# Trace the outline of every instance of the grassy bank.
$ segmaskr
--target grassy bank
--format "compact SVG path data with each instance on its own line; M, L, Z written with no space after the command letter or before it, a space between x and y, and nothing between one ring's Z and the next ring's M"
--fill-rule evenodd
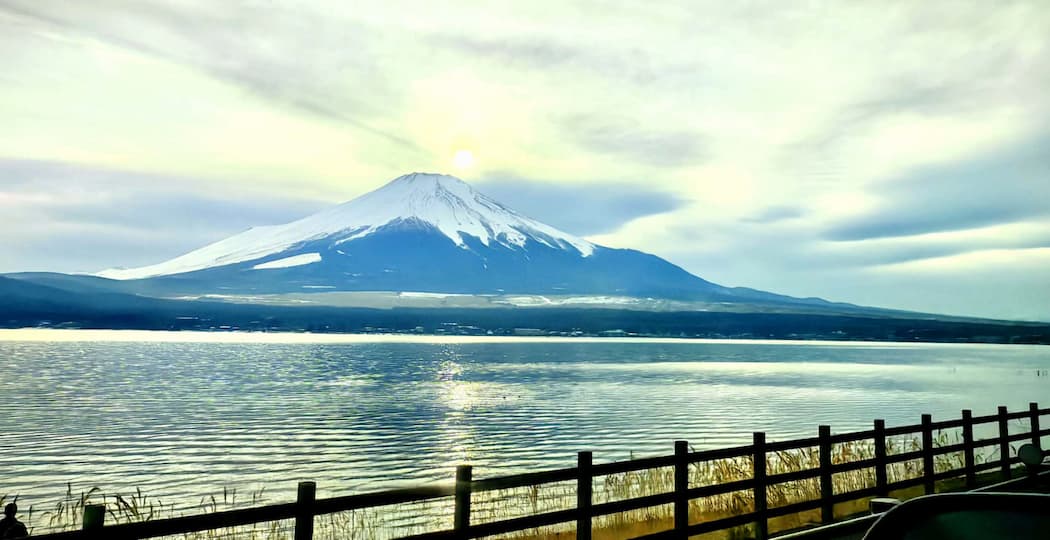
M231 489L201 498L197 505L177 506L139 491L125 494L106 493L97 487L79 491L68 485L63 499L46 505L21 503L21 518L34 534L79 528L85 504L106 504L106 524L140 522L194 514L208 513L273 503L262 490L242 495ZM315 539L380 539L449 528L452 524L452 501L446 498L426 502L391 506L319 516L315 522ZM576 490L574 481L515 489L475 493L472 503L471 521L478 524L575 507ZM593 484L595 505L673 491L673 468L665 467L598 477ZM597 540L628 538L668 529L673 526L673 507L665 505L594 518L593 537ZM689 501L690 523L708 521L752 511L754 504L752 491L746 490ZM691 464L688 483L694 487L750 479L753 469L752 457L744 457ZM183 539L291 539L293 522L289 520L183 535ZM819 468L819 454L816 447L768 454L766 466L769 475ZM768 487L767 496L769 508L820 498L820 485L816 478ZM863 469L832 475L834 494L866 489L875 485L874 469ZM870 441L833 445L832 464L853 462L874 457L874 444ZM537 540L574 538L573 523L507 534L506 538ZM769 523L770 532L793 529L820 521L818 509L772 519ZM889 483L919 477L923 471L920 460L892 464L887 471ZM937 472L963 467L962 453L938 455L934 465ZM892 455L920 449L916 439L889 439L887 451ZM836 518L866 510L867 499L836 505ZM708 534L702 538L736 539L750 536L749 527ZM947 446L958 441L957 432L939 433L935 446ZM998 458L997 453L977 454L977 464ZM894 494L903 498L921 494L921 487ZM938 484L939 491L956 488L957 480ZM10 502L12 498L0 495L0 502Z

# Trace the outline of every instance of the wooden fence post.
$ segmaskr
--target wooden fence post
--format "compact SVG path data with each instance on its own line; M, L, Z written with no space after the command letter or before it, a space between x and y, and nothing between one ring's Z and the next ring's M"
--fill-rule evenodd
M1032 436L1032 444L1042 450L1041 439L1039 434L1040 428L1039 407L1037 402L1030 402L1030 428Z
M590 540L592 532L592 517L591 513L592 499L592 474L591 470L593 457L591 451L582 451L578 453L577 478L577 507L576 540Z
M298 484L297 490L296 511L294 530L294 540L312 540L314 527L314 511L313 507L316 499L316 483L311 481L303 481Z
M105 505L99 504L90 504L84 506L82 522L82 528L86 538L103 538L103 534L102 529L104 524L105 512Z
M965 480L967 489L973 489L977 487L974 439L972 413L970 409L961 410L963 423L962 428L962 432L964 448Z
M887 449L886 445L885 422L882 418L874 420L875 467L875 471L877 495L884 497L888 496Z
M688 476L688 441L678 440L675 443L674 482L674 525L675 537L681 540L688 539L687 531L689 523Z
M461 465L456 468L454 524L454 529L459 533L457 537L462 538L466 538L466 531L470 525L470 514L472 482L472 466L468 465Z
M922 451L924 490L924 494L933 494L935 491L933 441L932 418L931 414L922 414L921 418L922 430Z
M1029 411L1031 442L1037 449L1042 450L1041 439L1039 434L1040 430L1040 423L1038 407L1038 403L1032 401L1029 405ZM1034 483L1038 475L1039 467L1035 466L1026 466L1025 469L1030 480Z
M819 472L821 511L821 522L825 524L830 523L834 520L832 498L833 494L832 477L831 469L832 465L831 456L832 450L830 425L820 425L818 429L819 449Z
M755 517L755 540L766 540L768 536L768 523L766 514L768 509L767 498L766 441L765 432L753 432L753 479L754 483L753 492Z
M1000 469L1003 481L1011 478L1010 448L1008 439L1009 435L1008 420L1008 411L1006 406L998 406L999 449L1000 453Z

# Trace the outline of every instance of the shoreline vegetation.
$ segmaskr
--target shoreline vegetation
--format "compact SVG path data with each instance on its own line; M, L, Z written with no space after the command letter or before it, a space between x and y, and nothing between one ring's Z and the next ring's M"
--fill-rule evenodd
M239 497L236 489L224 488L221 494L203 496L198 504L177 506L140 491L108 494L97 486L77 492L69 483L64 497L57 501L24 503L21 518L33 534L79 529L85 504L105 504L107 524L138 522L251 507L280 501L268 500L264 488ZM422 503L403 504L316 517L314 539L386 539L438 530L452 525L452 500L439 499ZM575 485L571 482L479 493L472 503L472 523L484 523L570 508L576 503ZM594 504L622 500L674 491L673 467L662 467L606 476L593 483ZM670 504L595 518L593 538L603 540L638 536L669 529L673 523L673 509ZM754 465L750 456L690 464L688 485L703 486L750 479ZM750 490L690 500L690 522L709 521L750 512L754 503ZM293 521L287 520L175 536L185 540L209 540L232 537L255 540L285 540L293 537ZM815 447L769 453L766 462L768 474L787 473L820 467L819 451ZM770 508L820 498L820 484L816 478L773 485L766 491ZM832 465L871 459L875 452L874 441L856 441L832 446ZM873 468L834 474L833 483L835 494L874 487L876 480ZM511 533L500 537L518 540L567 540L575 536L571 523ZM820 522L819 509L770 519L769 532L789 531ZM889 483L922 476L921 459L891 464L887 471ZM887 454L892 456L922 448L918 437L888 438ZM962 451L935 456L935 472L957 469L965 462ZM835 505L835 519L866 512L868 497ZM700 536L714 540L734 540L750 537L750 525ZM957 445L961 438L957 430L937 432L934 447ZM938 492L961 489L961 479L952 478L936 483ZM974 454L977 465L999 459L997 449ZM905 499L923 494L920 486L890 494ZM12 495L0 495L0 503L16 500Z
M669 306L665 309L635 309L620 304L550 305L542 303L526 307L466 307L445 304L404 306L392 304L362 306L328 305L298 296L285 302L236 302L205 298L194 300L132 294L100 286L89 287L71 277L28 275L0 277L0 328L49 328L135 330L304 332L315 334L374 334L484 336L627 337L732 339L845 340L909 342L958 342L1050 344L1050 322L1004 320L922 313L822 302L780 303L716 302Z
M869 347L930 346L962 346L1041 345L1041 343L1007 343L972 341L869 340L842 338L834 339L664 337L660 336L618 335L595 336L591 335L566 336L562 335L487 335L431 334L382 332L322 332L282 330L278 331L235 329L193 330L24 327L26 328L0 328L0 342L26 341L39 342L148 342L171 343L225 343L326 344L387 343L454 344L492 343L618 343L721 344L835 346L854 345Z

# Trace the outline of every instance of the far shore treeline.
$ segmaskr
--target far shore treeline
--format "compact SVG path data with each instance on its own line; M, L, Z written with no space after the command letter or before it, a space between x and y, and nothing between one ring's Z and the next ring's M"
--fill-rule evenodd
M1050 344L1050 324L937 320L767 313L659 312L601 309L538 308L520 309L422 309L406 308L384 309L242 305L213 302L182 302L151 299L149 306L123 307L108 305L71 310L68 306L5 306L0 311L0 327L13 328L39 327L92 329L258 331L336 333L396 333L450 335L586 336L849 340Z

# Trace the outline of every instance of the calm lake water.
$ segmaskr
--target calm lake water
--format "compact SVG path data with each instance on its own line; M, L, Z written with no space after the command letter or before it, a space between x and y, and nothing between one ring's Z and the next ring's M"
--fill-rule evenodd
M817 424L830 424L836 432L866 429L880 416L892 425L918 422L920 413L931 412L935 419L956 418L963 407L988 415L999 405L1026 409L1030 400L1050 404L1050 347L1026 346L849 343L656 341L646 342L599 341L387 342L310 343L306 336L289 343L223 343L190 335L160 342L147 333L108 342L107 334L64 332L62 341L19 341L17 335L0 336L0 494L18 495L29 504L56 500L71 481L75 490L96 485L113 494L138 487L165 500L195 502L228 486L243 493L265 486L269 500L292 498L297 480L316 480L322 496L452 479L455 464L474 463L476 478L573 465L578 450L594 450L596 462L671 452L673 439L687 439L696 449L748 443L753 430L766 431L772 440L816 435Z

